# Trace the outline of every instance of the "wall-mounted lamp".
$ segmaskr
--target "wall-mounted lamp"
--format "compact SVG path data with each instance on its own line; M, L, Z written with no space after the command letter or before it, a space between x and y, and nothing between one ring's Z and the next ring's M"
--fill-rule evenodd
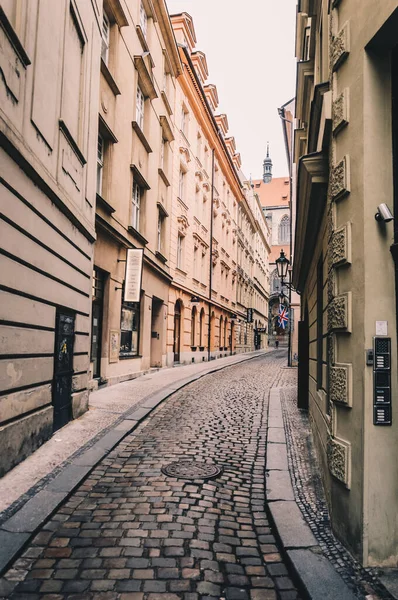
M200 303L201 300L200 299L198 296L192 295L194 296L191 296L190 302L193 303Z
M377 207L377 212L375 215L375 219L380 222L385 222L385 223L389 222L394 219L394 217L389 208L384 202Z

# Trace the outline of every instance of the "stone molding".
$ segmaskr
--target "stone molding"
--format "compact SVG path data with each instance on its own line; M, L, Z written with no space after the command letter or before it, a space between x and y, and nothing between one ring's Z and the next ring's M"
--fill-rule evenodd
M348 124L349 120L349 88L345 88L343 91L333 103L332 110L332 116L333 132L335 136Z
M350 364L336 363L335 366L330 366L329 385L329 390L330 400L335 403L351 408L352 406L352 365Z
M350 193L350 163L349 156L347 155L331 170L330 186L331 196L332 200L336 202L344 197Z
M333 38L331 46L331 66L333 72L337 71L348 56L350 51L349 28L349 24L347 21L336 36Z
M327 311L328 319L328 332L338 330L351 333L351 315L352 311L351 292L347 292L336 297L329 303Z
M330 437L327 446L327 456L329 469L332 476L344 484L350 490L351 468L351 447L350 443L338 438Z
M331 249L331 263L334 268L347 264L351 264L351 223L347 221L347 223L335 231L332 238Z

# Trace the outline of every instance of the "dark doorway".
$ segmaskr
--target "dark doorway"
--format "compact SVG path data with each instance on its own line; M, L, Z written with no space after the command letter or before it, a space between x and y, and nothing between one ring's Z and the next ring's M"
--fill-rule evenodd
M304 311L304 319L298 323L298 353L299 357L298 370L298 408L308 409L309 401L309 324L308 307L306 303Z
M58 430L71 420L72 416L72 388L73 366L74 331L75 319L75 315L70 313L65 312L61 309L57 310L56 317L55 352L54 361L54 372L52 390L52 400L54 408L54 431Z
M175 305L174 314L174 339L173 344L174 362L180 363L181 328L181 302L178 300Z
M103 310L104 285L105 279L105 274L99 269L95 267L93 271L92 304L92 318L91 341L91 360L93 364L93 378L100 378L101 362L101 346L102 332Z

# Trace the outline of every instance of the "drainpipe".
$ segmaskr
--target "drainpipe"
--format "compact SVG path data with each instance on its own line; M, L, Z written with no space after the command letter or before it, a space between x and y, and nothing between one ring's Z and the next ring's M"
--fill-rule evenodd
M212 360L211 359L211 320L212 298L212 285L213 281L212 272L212 265L213 243L213 218L214 196L214 178L215 156L215 151L216 150L212 149L212 163L211 186L211 192L210 215L210 242L209 279L209 309L208 332L208 361Z

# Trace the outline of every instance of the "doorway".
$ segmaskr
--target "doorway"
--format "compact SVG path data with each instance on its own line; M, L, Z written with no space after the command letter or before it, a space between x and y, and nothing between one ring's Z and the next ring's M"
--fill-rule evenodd
M93 271L92 304L91 352L91 359L93 371L93 378L100 378L101 374L101 346L102 332L103 310L104 285L105 275L101 270L95 267Z
M179 364L180 360L181 335L181 316L182 308L181 301L177 300L175 304L174 313L174 335L173 342L174 362Z
M304 310L304 319L298 323L298 353L299 357L298 372L298 408L308 409L309 403L309 323L308 306L306 302Z
M56 314L55 357L54 355L54 369L52 391L52 401L54 409L54 416L53 427L54 431L58 430L70 421L72 417L72 388L73 366L73 358L75 315L64 311L63 309L57 309Z
M162 367L162 344L163 318L163 308L164 304L162 300L153 296L152 300L151 321L151 343L150 366L154 368Z

